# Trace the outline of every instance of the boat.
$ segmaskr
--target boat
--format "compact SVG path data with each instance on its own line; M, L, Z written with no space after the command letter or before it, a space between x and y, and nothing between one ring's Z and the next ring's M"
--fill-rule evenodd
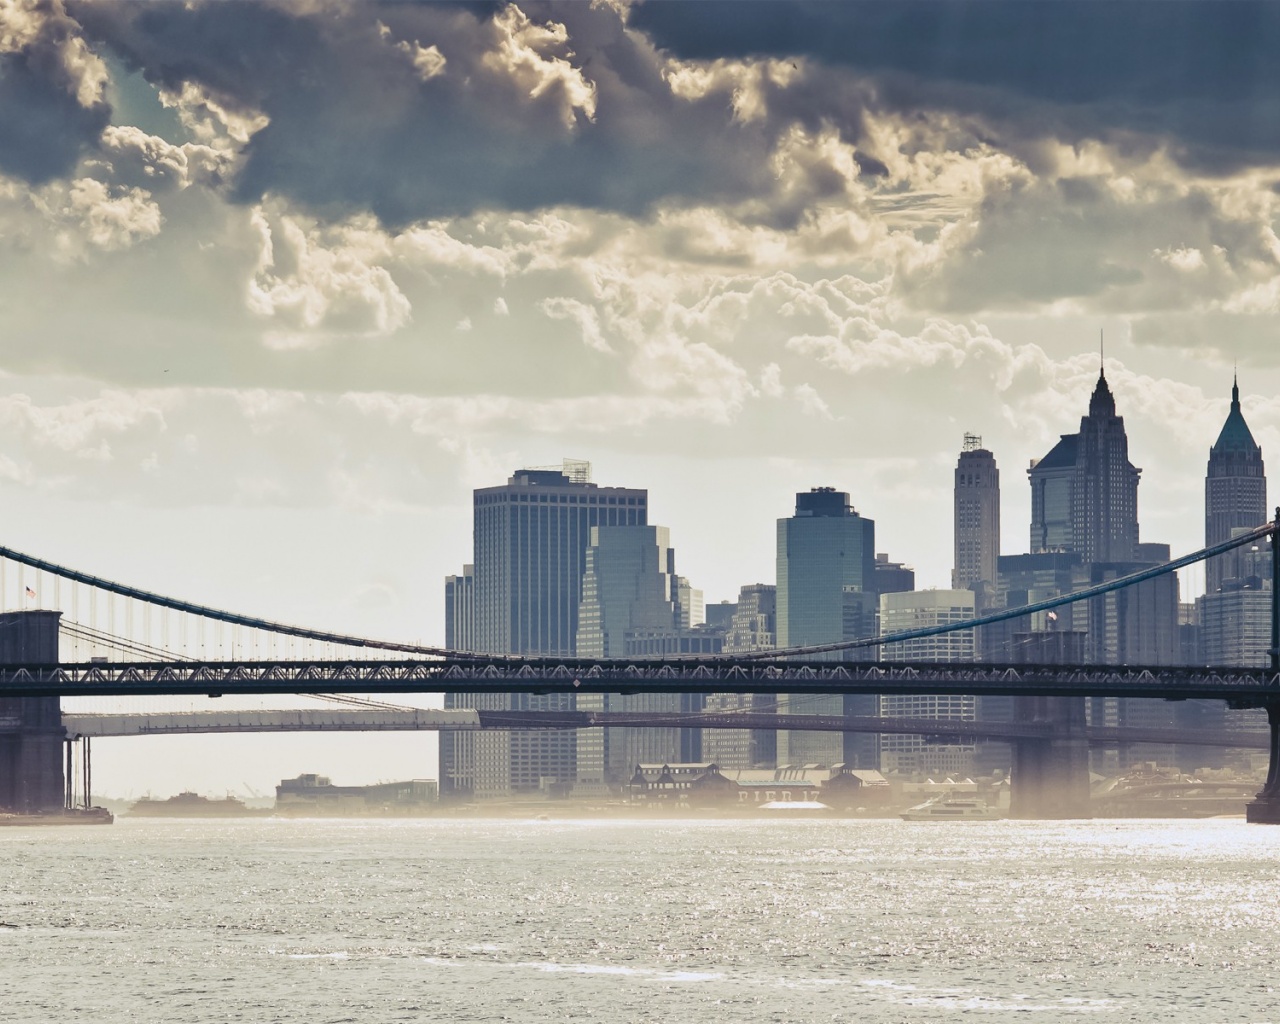
M228 795L225 799L214 800L190 791L185 791L165 800L144 797L131 805L127 812L128 817L243 817L268 815L272 813L269 809L248 808L243 801Z
M107 809L97 806L88 808L76 808L38 813L13 813L0 811L0 827L9 826L21 827L30 826L44 827L49 826L112 824L115 816Z
M996 820L1004 818L1005 814L997 808L989 806L984 800L972 797L956 797L936 797L900 813L901 819L909 821L949 820Z

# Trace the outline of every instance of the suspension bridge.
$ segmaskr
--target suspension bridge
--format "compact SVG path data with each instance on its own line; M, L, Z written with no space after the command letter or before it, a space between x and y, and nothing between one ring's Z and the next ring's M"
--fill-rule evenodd
M212 719L144 723L119 715L114 726L61 712L61 698L270 694L320 698L329 710L311 712L310 728L334 731L373 728L560 729L626 724L633 727L784 728L998 738L1013 744L1015 809L1028 816L1080 817L1087 802L1088 743L1186 742L1208 738L1159 730L1107 731L1086 721L1081 697L1141 697L1165 700L1212 700L1267 710L1268 733L1213 735L1233 746L1264 746L1270 751L1269 777L1248 812L1251 821L1280 823L1280 559L1273 559L1271 644L1268 666L1237 667L871 662L845 660L863 648L984 626L1104 596L1243 545L1280 537L1280 508L1274 522L1170 562L1069 594L951 624L815 646L738 655L607 660L480 654L305 628L169 598L0 547L0 606L23 610L0 613L0 807L35 811L65 804L71 770L63 767L62 745L77 737L91 736L156 734L165 731L285 731L307 728L303 719L267 718L215 725ZM545 694L684 692L746 694L934 694L1005 695L1017 698L1014 723L868 719L701 712L677 716L600 712L480 712L468 720L387 703L382 697L395 693Z

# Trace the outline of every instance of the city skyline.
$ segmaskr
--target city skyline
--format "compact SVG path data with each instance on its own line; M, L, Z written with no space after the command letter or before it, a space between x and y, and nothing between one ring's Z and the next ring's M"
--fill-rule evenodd
M285 6L248 2L231 5L13 4L0 9L0 476L7 545L159 592L317 627L441 643L445 616L440 580L465 565L474 488L499 484L514 468L588 459L601 485L641 486L681 554L681 572L714 603L772 578L774 529L798 491L835 486L877 525L878 548L915 567L920 587L951 585L951 471L964 433L980 435L1004 473L1001 551L1024 551L1030 496L1014 482L1078 420L1098 375L1094 338L1106 330L1108 375L1142 479L1143 530L1182 553L1202 544L1203 462L1222 424L1237 360L1243 412L1264 452L1280 446L1280 358L1272 340L1280 286L1274 68L1235 59L1280 24L1280 10L1251 4L1179 4L1174 18L1142 5L981 5L880 5L744 6L582 4ZM736 515L705 516L705 494ZM194 784L207 766L187 757ZM939 53L927 39L961 42Z

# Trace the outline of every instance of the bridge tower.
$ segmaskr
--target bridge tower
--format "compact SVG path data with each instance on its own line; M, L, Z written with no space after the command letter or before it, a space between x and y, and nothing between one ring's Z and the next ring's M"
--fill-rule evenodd
M1014 740L1010 813L1012 817L1032 819L1089 818L1089 749L1086 734L1085 700L1079 697L1017 696L1014 700L1014 721L1048 723L1054 726L1052 738ZM1050 630L1014 635L1017 641L1013 646L1021 662L1045 664L1081 664L1083 660L1085 633L1071 630Z
M1280 692L1265 702L1270 732L1269 767L1266 781L1254 800L1246 808L1246 817L1248 822L1280 824ZM1280 507L1276 507L1271 537L1272 551L1272 614L1270 648L1271 685L1280 691L1280 556Z
M63 809L65 800L62 752L65 733L61 720L60 702L58 697L0 697L0 809L18 813L58 812ZM59 658L58 646L60 611L32 611L0 613L0 665L57 665Z

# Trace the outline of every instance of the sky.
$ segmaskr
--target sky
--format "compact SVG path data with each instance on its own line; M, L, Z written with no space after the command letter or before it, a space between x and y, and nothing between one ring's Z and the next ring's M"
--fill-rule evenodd
M792 512L795 491L834 485L877 524L877 548L915 567L920 587L950 585L951 474L965 432L980 434L1002 469L1004 553L1028 548L1027 464L1080 424L1102 357L1139 467L1142 537L1186 552L1202 545L1204 461L1224 418L1237 365L1245 414L1266 455L1280 449L1280 352L1273 340L1280 297L1280 6L1249 3L628 3L0 2L0 545L193 601L327 629L442 643L444 578L470 560L470 490L504 482L514 469L586 458L599 484L649 488L651 521L670 527L679 569L714 602L774 577L775 520ZM341 737L102 741L94 774L116 793L270 784L305 770L352 782L435 774L429 739Z

